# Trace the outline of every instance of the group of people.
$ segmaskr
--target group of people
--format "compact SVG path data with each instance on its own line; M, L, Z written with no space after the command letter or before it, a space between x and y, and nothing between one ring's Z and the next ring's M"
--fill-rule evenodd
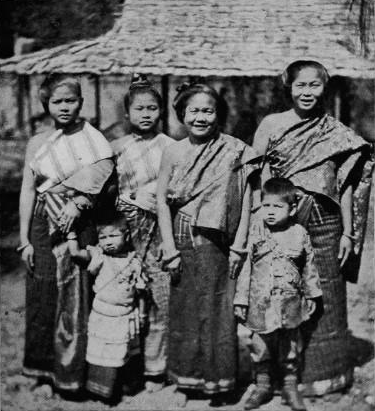
M45 112L54 120L55 128L32 137L27 148L20 200L20 251L27 266L26 321L24 372L65 392L86 391L111 401L136 374L131 362L140 359L146 390L155 393L171 380L185 395L195 389L211 396L211 405L224 404L236 387L238 364L237 323L242 323L249 331L248 342L255 382L244 406L252 410L271 400L276 386L281 386L283 399L295 410L306 409L298 385L301 381L309 395L346 387L352 380L352 366L349 362L345 280L341 271L359 247L365 216L354 202L357 190L368 190L361 177L370 155L370 146L359 136L323 110L329 75L319 62L300 60L288 66L281 77L292 104L291 110L267 116L258 127L252 147L222 131L226 116L226 101L211 87L202 83L181 84L173 104L178 120L185 125L187 137L178 142L157 130L162 111L162 99L156 88L143 76L135 76L123 101L132 132L109 143L102 134L78 116L84 100L78 80L70 75L50 74L41 86L40 95Z

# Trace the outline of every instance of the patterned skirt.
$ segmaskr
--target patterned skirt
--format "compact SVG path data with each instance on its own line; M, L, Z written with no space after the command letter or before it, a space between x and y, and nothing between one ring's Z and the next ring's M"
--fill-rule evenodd
M121 202L117 208L124 213L130 232L132 243L135 249L142 259L149 282L148 287L150 291L148 309L149 307L149 326L144 339L144 344L145 374L151 376L163 375L166 371L169 310L170 279L168 273L162 270L161 263L158 255L161 242L160 232L158 227L156 215L150 212L135 206Z
M322 301L318 304L318 308L311 319L302 328L306 346L304 353L304 362L302 374L302 381L305 386L305 395L321 395L328 392L341 389L348 385L352 379L353 368L349 361L348 348L349 337L347 319L346 292L346 285L345 280L340 272L340 263L338 259L339 246L342 230L341 215L339 207L331 201L320 196L315 196L307 228L310 235L315 255L315 262L319 272L323 294Z
M139 316L138 309L132 309L129 313L118 317L113 317L99 313L92 309L89 319L88 328L88 343L86 357L88 364L88 374L86 386L87 390L95 394L105 398L111 398L115 392L118 384L121 373L120 369L131 357L140 353L139 346Z
M35 250L35 266L33 278L27 278L26 317L26 326L24 371L26 375L49 377L58 389L76 391L84 387L86 375L86 366L85 357L87 341L87 323L88 319L91 289L89 277L71 258L67 245L58 233L49 234L49 224L44 201L38 201L35 209L31 231L31 240ZM84 220L77 229L78 237L81 247L95 243L96 237L94 227L89 221Z
M168 363L170 376L180 388L189 389L197 389L209 394L228 391L234 388L237 366L237 348L236 325L233 311L234 281L229 278L228 269L228 246L219 232L215 230L199 229L192 229L190 225L190 217L179 212L174 221L174 234L176 245L181 252L182 268L181 277L173 280L171 285L170 308L170 325Z
M34 249L34 271L32 276L26 275L26 322L25 343L23 371L26 375L37 377L53 378L55 357L54 352L54 337L57 295L58 295L56 273L56 259L52 252L51 240L49 234L49 227L46 215L42 210L34 216L31 228L31 239Z

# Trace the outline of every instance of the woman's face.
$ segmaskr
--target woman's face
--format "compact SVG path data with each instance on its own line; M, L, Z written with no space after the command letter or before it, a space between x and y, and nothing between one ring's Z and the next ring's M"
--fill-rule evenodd
M291 88L291 95L294 106L297 110L303 113L309 112L314 109L321 100L324 92L325 85L317 70L312 67L305 67L299 71L298 75L292 83Z
M189 99L185 110L184 123L188 129L189 135L198 139L204 139L216 131L218 125L218 121L216 107L216 102L214 98L205 93L199 93L194 95Z
M136 131L142 134L155 130L158 123L161 115L160 108L158 102L154 96L150 93L144 92L146 93L137 93L134 97L129 107L129 112L128 114L130 123L134 127Z
M49 99L48 104L49 111L51 116L57 124L63 127L69 126L75 122L78 117L80 111L82 106L83 99L79 96L76 93L72 88L65 85L61 85L54 89L53 93Z

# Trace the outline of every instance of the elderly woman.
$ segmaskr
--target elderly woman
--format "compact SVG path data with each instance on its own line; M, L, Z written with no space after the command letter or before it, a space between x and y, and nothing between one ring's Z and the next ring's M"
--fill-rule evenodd
M315 321L305 332L306 344L304 369L302 376L307 394L320 394L345 387L352 379L352 366L349 360L346 300L346 287L342 269L350 258L353 250L358 253L361 247L360 242L363 237L361 231L366 215L366 206L361 210L353 200L357 198L358 185L364 193L370 182L360 183L362 172L370 153L370 146L352 130L324 112L323 101L329 77L326 69L320 63L313 61L296 61L288 66L282 76L286 90L292 101L292 108L285 112L270 115L263 120L258 129L254 138L254 148L265 157L265 166L262 173L262 181L267 180L271 176L289 178L300 190L298 221L305 226L311 238L315 259L322 285L324 307L317 311ZM362 196L362 206L366 202ZM355 206L356 213L352 213Z
M89 124L78 118L83 101L79 82L71 76L57 74L49 76L43 83L40 92L43 107L54 121L54 129L34 136L28 143L20 198L20 250L28 269L26 299L26 327L24 373L31 376L48 378L57 388L74 392L84 386L85 375L85 359L89 288L88 278L71 258L67 246L66 234L74 224L82 247L95 240L94 230L89 215L95 199L113 171L112 150L103 135Z
M169 356L168 363L170 375L180 389L197 389L214 396L213 403L223 400L222 394L234 389L236 370L236 327L233 312L233 299L234 281L229 277L235 277L246 251L251 201L250 176L256 168L254 151L240 140L220 132L219 125L225 118L225 104L215 90L203 84L181 86L174 103L178 119L186 126L188 137L171 145L164 151L159 175L157 196L159 222L163 243L164 262L171 275Z

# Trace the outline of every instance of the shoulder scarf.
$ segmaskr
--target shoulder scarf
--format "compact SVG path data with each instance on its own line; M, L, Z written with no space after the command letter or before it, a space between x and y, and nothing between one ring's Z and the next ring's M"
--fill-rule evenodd
M86 166L96 163L101 160L112 157L112 149L104 136L87 122L83 122L77 130L71 134L64 134L61 129L57 130L53 133L36 153L34 158L30 164L30 166L34 173L42 182L37 188L38 193L42 193L59 184L71 177Z
M258 169L259 159L253 149L241 141L228 135L220 134L219 136L201 145L194 155L175 165L172 177L168 187L168 199L171 205L179 208L193 200L197 200L194 215L192 215L191 224L195 226L219 230L227 234L230 239L234 237L240 218L243 196L248 179L252 172Z
M275 128L275 133L270 136L270 141L265 158L269 163L273 175L289 178L297 185L308 192L317 193L328 195L325 191L318 188L317 176L316 169L326 162L339 156L337 175L335 188L339 194L352 172L354 185L353 204L353 226L356 239L355 244L355 253L360 254L362 248L367 217L368 204L371 182L371 174L374 162L371 157L372 151L371 145L340 122L329 115L303 120L287 128Z

